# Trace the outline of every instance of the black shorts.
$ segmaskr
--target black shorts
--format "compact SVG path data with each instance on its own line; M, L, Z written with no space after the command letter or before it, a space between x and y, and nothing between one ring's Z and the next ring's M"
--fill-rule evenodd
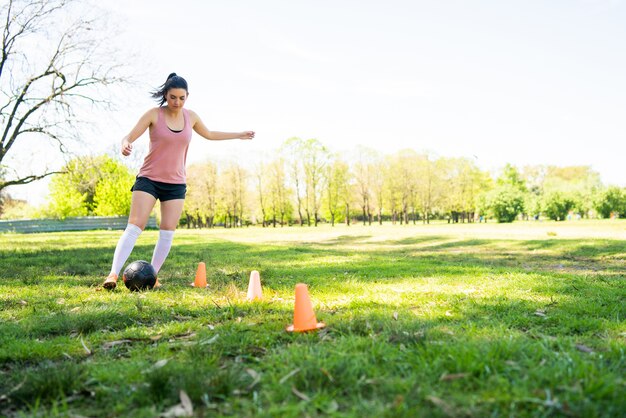
M130 191L142 191L150 194L162 202L165 201L177 199L184 199L186 194L186 184L174 184L154 181L146 177L137 177L135 182Z

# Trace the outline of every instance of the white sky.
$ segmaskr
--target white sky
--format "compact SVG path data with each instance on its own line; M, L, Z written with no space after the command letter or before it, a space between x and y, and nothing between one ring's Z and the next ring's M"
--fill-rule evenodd
M146 85L132 92L132 99L121 94L117 104L122 111L98 138L100 148L108 149L132 128L137 119L153 104L147 93L164 82L170 71L186 77L191 91L187 106L198 113L211 130L256 130L255 141L208 142L196 135L189 152L188 164L215 155L257 156L275 149L288 137L316 138L334 150L348 152L360 144L387 154L407 147L437 155L475 158L481 168L491 170L509 163L519 166L539 164L566 165L590 165L601 174L604 184L626 185L623 160L626 153L626 0L539 0L325 1L297 1L109 0L98 5L111 11L113 20L121 29L120 47L135 51L128 64ZM10 191L16 197L23 197L27 187Z

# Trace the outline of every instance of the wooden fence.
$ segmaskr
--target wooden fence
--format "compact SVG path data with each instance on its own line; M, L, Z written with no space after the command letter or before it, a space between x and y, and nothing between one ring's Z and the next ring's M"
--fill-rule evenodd
M128 216L117 216L115 217L81 217L67 218L63 220L51 219L6 220L0 220L0 233L6 232L29 233L48 232L71 231L96 230L121 230L125 229L128 222ZM156 218L151 216L146 228L157 228Z

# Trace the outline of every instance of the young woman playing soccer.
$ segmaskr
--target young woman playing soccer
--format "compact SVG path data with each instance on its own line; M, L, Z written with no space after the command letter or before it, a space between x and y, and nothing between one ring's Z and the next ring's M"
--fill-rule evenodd
M208 140L253 139L255 134L252 130L234 133L210 131L195 112L184 108L185 102L189 94L186 79L171 73L166 82L151 95L159 102L159 107L148 110L140 119L131 132L122 139L121 152L124 156L130 155L133 148L132 144L148 129L150 138L149 151L140 170L135 183L131 189L132 193L131 208L127 227L118 242L114 253L111 271L103 284L103 288L111 290L116 287L119 273L130 254L137 239L145 227L156 201L160 200L161 219L159 237L155 247L151 263L158 274L171 248L174 233L182 212L186 190L186 155L193 131Z

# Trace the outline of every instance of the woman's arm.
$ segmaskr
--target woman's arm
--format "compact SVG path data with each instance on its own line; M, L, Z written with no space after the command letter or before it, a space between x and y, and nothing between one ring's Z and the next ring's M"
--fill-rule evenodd
M152 123L156 122L157 109L151 109L143 115L129 134L125 136L122 140L121 148L121 152L124 156L128 156L132 151L132 143L140 137L149 127Z
M210 131L204 124L201 120L198 115L191 111L189 111L192 119L193 127L194 131L206 139L211 140L218 140L241 139L253 139L255 135L254 131L232 132L228 132Z

